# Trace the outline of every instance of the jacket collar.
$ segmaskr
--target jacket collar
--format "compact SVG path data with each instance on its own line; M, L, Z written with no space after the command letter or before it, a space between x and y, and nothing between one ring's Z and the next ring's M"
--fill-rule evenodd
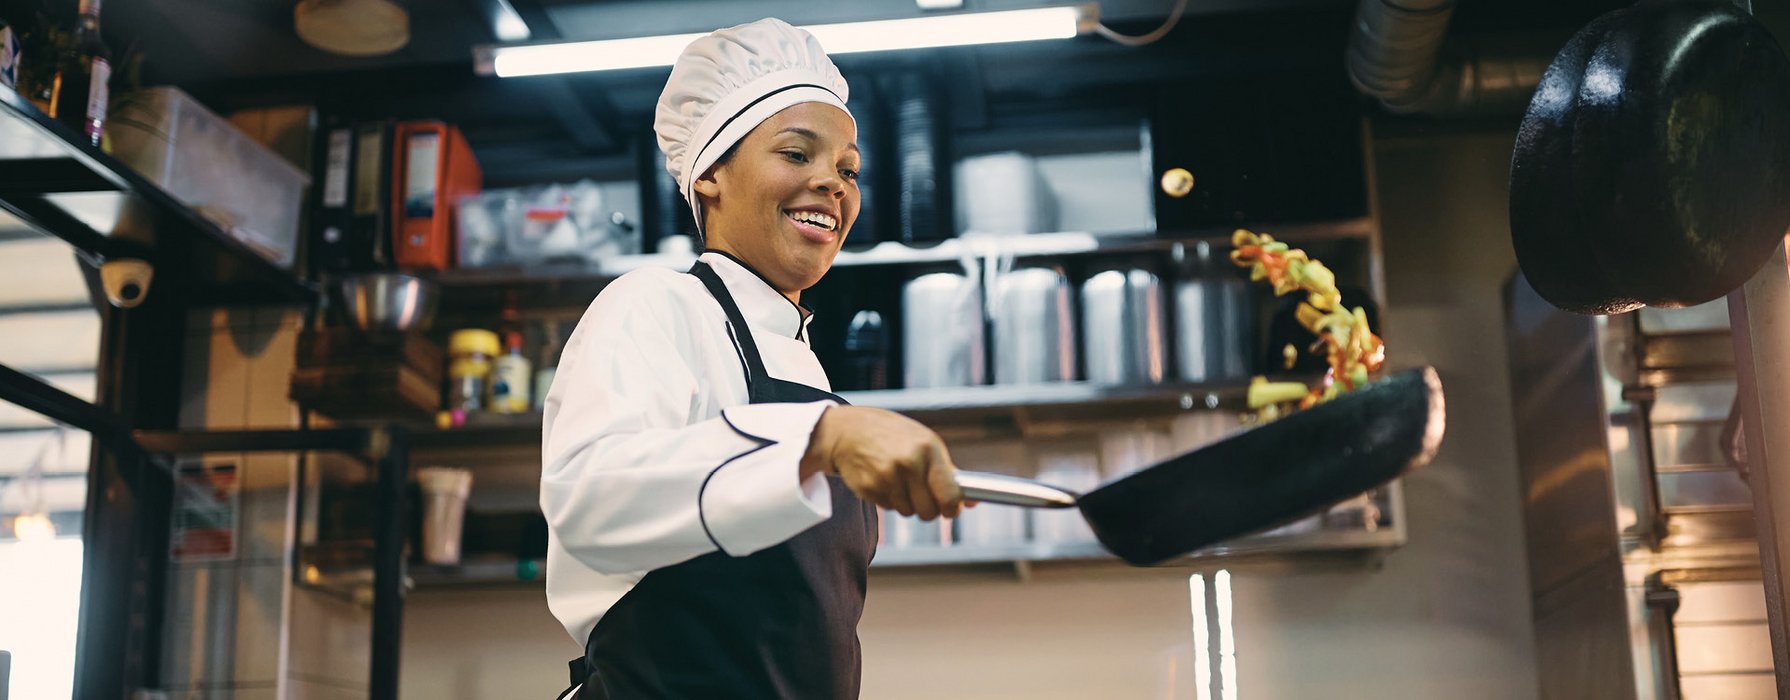
M786 337L802 340L806 340L806 330L813 317L812 312L804 306L794 303L774 288L755 270L725 252L710 250L700 254L699 259L714 269L732 296L749 325Z

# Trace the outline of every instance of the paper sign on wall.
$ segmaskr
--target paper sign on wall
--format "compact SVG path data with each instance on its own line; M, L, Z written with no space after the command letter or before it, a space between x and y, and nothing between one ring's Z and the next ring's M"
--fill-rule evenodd
M178 471L171 527L171 559L178 561L226 560L236 558L240 507L240 487L238 466L234 464L209 465L185 465Z

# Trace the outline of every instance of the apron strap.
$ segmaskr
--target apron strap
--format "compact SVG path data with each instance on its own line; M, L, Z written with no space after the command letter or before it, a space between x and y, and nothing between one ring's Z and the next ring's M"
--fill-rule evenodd
M770 385L770 379L749 328L739 308L717 273L705 262L697 261L689 271L700 280L720 305L728 318L732 335L746 371L750 402L754 404L768 402L770 397L764 395Z
M582 685L588 681L589 674L586 657L582 656L568 662L570 683L568 687L557 696L554 700L565 700L575 692L579 690Z

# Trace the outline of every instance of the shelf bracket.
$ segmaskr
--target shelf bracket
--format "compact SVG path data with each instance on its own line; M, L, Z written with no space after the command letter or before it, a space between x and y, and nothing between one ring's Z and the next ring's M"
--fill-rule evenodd
M113 257L120 252L118 241L95 230L61 208L40 195L0 195L0 209L4 209L30 227L51 234L78 249L105 258Z
M137 447L121 418L102 408L72 395L37 378L0 363L0 399L49 418L54 421L85 431L116 447Z
M5 168L0 168L0 197L11 197L19 195L35 195L119 191L118 187L112 182L100 176L88 166L71 157L50 157L42 158L4 159Z

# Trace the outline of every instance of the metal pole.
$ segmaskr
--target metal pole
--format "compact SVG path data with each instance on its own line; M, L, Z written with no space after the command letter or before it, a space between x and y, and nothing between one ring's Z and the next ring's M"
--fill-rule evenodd
M1790 691L1790 638L1786 634L1790 598L1784 584L1790 577L1790 258L1781 242L1761 270L1728 298L1735 353L1740 408L1745 434L1747 459L1765 591L1773 659L1780 698Z
M370 453L377 471L377 506L380 510L375 532L374 591L372 618L371 672L369 696L373 700L395 700L398 696L404 566L403 549L407 521L406 496L408 457L407 435L401 429L389 428L376 431Z
M129 437L128 428L163 429L173 427L180 396L180 364L182 333L174 332L184 320L183 299L173 293L151 297L144 306L128 311L105 308L98 377L99 396L95 406L115 417L87 411L86 403L42 391L36 394L43 408L67 409L95 430L83 527L85 549L75 663L74 697L80 700L123 698L138 689L160 687L166 575L173 482ZM14 381L11 386L31 388L29 384Z

